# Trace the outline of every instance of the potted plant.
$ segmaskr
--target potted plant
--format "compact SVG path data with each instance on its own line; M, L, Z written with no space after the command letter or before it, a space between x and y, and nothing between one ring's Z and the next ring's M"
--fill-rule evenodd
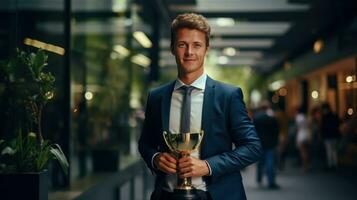
M47 61L48 57L43 50L39 50L35 53L30 53L17 49L16 50L15 56L7 61L0 62L0 97L5 105L5 114L8 121L6 128L0 140L0 189L1 199L33 199L44 200L48 198L47 166L50 160L55 159L58 161L64 173L68 173L68 162L59 145L51 142L43 138L41 126L42 118L42 112L47 102L52 99L54 92L54 76L49 72L45 72L44 69L47 65Z

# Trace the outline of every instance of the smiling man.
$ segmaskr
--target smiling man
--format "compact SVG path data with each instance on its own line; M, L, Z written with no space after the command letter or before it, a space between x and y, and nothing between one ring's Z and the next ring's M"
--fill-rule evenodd
M233 86L227 85L212 79L204 73L204 60L209 49L210 27L203 15L188 13L177 16L171 25L171 51L176 60L178 72L177 79L165 85L150 91L148 96L143 130L139 142L139 150L147 165L156 175L155 189L151 197L152 200L169 200L176 185L176 171L180 178L191 177L193 186L199 191L201 199L240 200L246 199L240 169L245 167L257 161L261 155L261 145L253 124L247 114L241 89ZM163 130L172 133L180 133L197 132L204 130L204 135L199 152L192 153L190 157L177 159L169 150L163 139ZM231 148L233 143L236 148Z

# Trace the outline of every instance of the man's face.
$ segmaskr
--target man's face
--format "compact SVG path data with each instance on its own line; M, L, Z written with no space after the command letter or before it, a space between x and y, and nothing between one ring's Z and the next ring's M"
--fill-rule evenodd
M178 66L179 73L180 75L189 74L193 73L198 75L203 73L203 67L205 56L207 52L208 48L206 44L205 34L202 32L195 29L182 28L177 31L176 41L175 42L174 47L172 52L176 59L176 62Z

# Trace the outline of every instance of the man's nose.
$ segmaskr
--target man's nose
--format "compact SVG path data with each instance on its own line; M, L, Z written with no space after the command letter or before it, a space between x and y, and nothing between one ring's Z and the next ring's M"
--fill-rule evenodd
M193 47L190 45L188 45L185 52L187 56L188 55L191 55L193 52Z

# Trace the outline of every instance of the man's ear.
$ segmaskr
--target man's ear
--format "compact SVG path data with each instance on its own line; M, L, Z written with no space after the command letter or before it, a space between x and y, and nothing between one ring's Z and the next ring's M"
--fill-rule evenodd
M174 47L170 47L171 53L171 54L175 56L175 48Z

